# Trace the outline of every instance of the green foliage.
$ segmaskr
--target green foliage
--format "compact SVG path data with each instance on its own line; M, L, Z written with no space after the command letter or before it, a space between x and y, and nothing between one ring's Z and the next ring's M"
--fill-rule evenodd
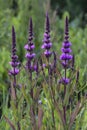
M0 59L2 62L1 61L0 72L0 90L1 90L5 89L6 91L6 85L8 81L7 80L7 75L9 67L10 54L3 46L2 51L0 49ZM4 80L3 81L3 79L4 79Z
M59 0L55 0L55 3L54 0L50 0L51 4L53 10L55 10L58 16L61 17L64 12L67 11L71 14L72 15L70 15L72 20L78 18L80 19L79 24L80 22L80 25L84 26L86 24L87 20L86 12L87 12L86 4L86 0L72 0L74 1L68 0L62 0L64 1Z

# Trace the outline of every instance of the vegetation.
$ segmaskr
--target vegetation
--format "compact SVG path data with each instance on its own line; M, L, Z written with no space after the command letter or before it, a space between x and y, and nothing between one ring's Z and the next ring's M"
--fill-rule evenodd
M86 5L85 0L81 1L75 0L73 2L69 0L65 1L55 0L55 2L52 0L24 0L26 1L20 0L7 0L4 2L0 0L0 61L1 59L0 66L0 130L13 130L20 129L21 126L21 130L58 130L56 129L63 130L61 129L68 130L87 130L87 122L86 124L87 116L87 73L87 38L86 33L87 35L86 10ZM70 37L69 39L72 44L71 48L72 50L72 56L74 53L75 60L74 65L74 69L67 69L67 76L70 77L71 81L67 86L66 97L64 94L64 84L58 84L62 74L63 77L64 70L60 62L61 62L59 58L61 54L61 49L64 35L64 31L65 19L67 15L69 19L69 33ZM33 41L35 46L34 52L36 55L35 59L32 60L36 68L39 64L39 72L38 77L35 70L32 74L32 82L29 78L29 74L25 70L26 59L25 58L25 51L24 47L27 43L28 36L29 20L32 16L34 37ZM13 76L9 76L8 71L9 73L10 67L9 63L11 60L12 33L11 30L13 25L15 27L16 37L16 41L18 60L20 61L19 68L20 72L15 79L17 79L16 90L12 89L13 80ZM43 50L41 49L44 30L46 12L48 12L50 20L50 35L52 43L52 47L51 51L55 51L50 58L50 63L49 63L47 59L43 54ZM62 116L61 117L59 113L59 109L64 110L62 105L66 106L66 124L61 120ZM56 74L50 72L51 77L49 74L49 67L51 62L53 64L56 55ZM12 94L12 90L17 93L16 102ZM32 94L30 94L31 90L31 86L34 86L33 92L34 96L32 99ZM42 62L46 64L43 72ZM69 125L70 119L74 121ZM31 115L34 113L31 111L35 111L34 115ZM52 85L50 83L52 79ZM72 64L70 62L70 67ZM77 87L74 89L75 85ZM34 120L34 125L32 124ZM73 117L74 114L75 120ZM76 10L73 9L76 8ZM72 117L69 116L72 115Z

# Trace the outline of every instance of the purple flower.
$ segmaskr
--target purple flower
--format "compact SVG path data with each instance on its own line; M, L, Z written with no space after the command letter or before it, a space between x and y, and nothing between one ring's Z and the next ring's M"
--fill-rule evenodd
M60 60L62 60L62 64L64 68L67 68L68 64L69 61L72 60L72 55L70 53L73 51L70 49L71 43L69 41L69 36L68 23L68 17L66 17L65 26L65 35L64 39L63 46L61 49L62 53L60 56Z
M33 51L33 50L35 47L33 43L29 46L27 43L24 48L28 51Z
M47 58L49 58L51 56L52 52L50 50L52 46L52 44L50 40L50 26L48 14L46 16L46 27L44 35L43 44L41 47L41 48L46 50L45 51L44 53Z
M35 57L35 53L29 54L31 53L27 53L25 57L30 60L31 60Z
M36 54L34 53L33 52L33 51L35 47L34 43L33 42L33 27L32 18L30 18L29 25L29 34L28 43L23 47L25 48L27 52L25 56L27 59L26 68L31 71L34 70L32 63L33 60Z
M70 53L72 50L69 48L61 48L61 51L65 53Z
M64 78L60 79L59 83L63 83L65 85L66 84L67 85L70 81L71 80L67 78Z
M71 59L72 59L72 55L71 55L67 53L62 53L60 57L61 60L66 60L67 61Z
M47 49L47 50L51 48L52 44L53 43L46 44L48 43L44 43L41 48L43 49Z
M63 43L63 47L66 49L70 47L71 45L71 43L67 41L64 41Z
M19 73L19 69L17 67L19 64L18 60L18 56L16 54L16 44L15 31L14 26L12 26L12 53L11 57L12 61L10 62L9 62L12 67L12 70L9 71L9 75L13 75L14 76L18 74Z
M52 52L51 52L48 50L47 49L44 53L47 58L51 56Z
M13 67L17 67L19 64L19 62L9 62L9 64Z
M19 73L19 69L15 68L15 69L9 71L9 75L13 75L13 76L18 74Z

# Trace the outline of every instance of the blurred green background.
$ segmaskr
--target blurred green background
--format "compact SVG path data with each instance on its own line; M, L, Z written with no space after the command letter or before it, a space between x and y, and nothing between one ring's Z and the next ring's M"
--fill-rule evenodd
M77 68L80 68L81 74L83 78L81 79L85 81L87 80L87 0L72 0L74 1L68 0L0 0L0 105L5 99L6 93L9 87L9 80L8 71L10 67L9 63L11 54L10 55L11 49L11 29L13 24L14 26L16 31L17 51L19 58L19 59L22 63L24 60L24 55L25 53L24 46L27 42L28 34L28 27L29 19L31 16L33 20L34 30L34 42L36 47L35 50L36 54L37 52L37 57L39 56L41 52L41 48L44 30L45 16L46 12L50 13L49 14L51 26L51 40L53 44L53 50L57 51L59 55L61 53L60 50L62 43L64 35L64 20L66 15L70 16L69 17L70 36L70 40L72 43L72 47L74 55L75 55L76 63ZM0 109L0 113L1 115L1 111Z

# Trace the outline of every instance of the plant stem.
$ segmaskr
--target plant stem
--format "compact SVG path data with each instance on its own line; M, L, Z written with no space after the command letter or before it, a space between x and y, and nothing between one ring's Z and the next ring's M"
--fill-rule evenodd
M13 85L14 89L15 99L14 104L15 102L15 107L18 111L18 105L17 100L16 87L16 76L14 74L14 80ZM17 123L17 129L20 130L22 130L20 128L20 124L18 120ZM14 67L14 71L15 73L15 69Z
M64 115L65 125L66 123L66 105L63 106ZM66 84L64 84L64 97L65 99L66 91ZM65 68L65 81L66 79L66 66ZM66 61L65 59L65 63L66 65Z
M52 107L52 113L53 125L54 130L56 130L55 121L54 113L54 109Z

